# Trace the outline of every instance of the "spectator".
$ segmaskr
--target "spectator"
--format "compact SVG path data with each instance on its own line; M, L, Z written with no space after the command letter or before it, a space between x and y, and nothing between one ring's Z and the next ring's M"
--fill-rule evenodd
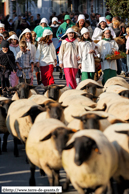
M74 15L73 22L76 23L78 19L78 15Z
M112 19L111 15L107 15L106 18L106 19L108 26L113 27L112 20Z
M8 31L5 31L1 34L3 34L5 40L7 40L9 38L9 34Z
M30 30L34 30L35 26L35 23L34 18L31 14L30 18L30 22L29 20L30 24Z
M8 31L13 31L14 29L14 24L12 19L9 19L9 22Z
M87 20L85 22L85 26L88 30L90 35L91 38L93 34L93 31L91 27L90 22L91 21Z
M35 26L38 26L40 22L41 18L40 19L40 14L37 14L37 20L35 20Z
M25 16L24 18L23 16L22 21L20 25L20 30L23 31L25 30L23 29L30 28L30 26L27 22Z
M18 18L17 19L17 14L14 14L13 17L14 17L13 22L15 25L15 21L16 22Z
M20 37L21 31L20 26L22 22L21 15L19 15L17 20L15 22L14 26L14 30L19 38L19 35Z
M96 22L95 13L92 13L91 16L91 26L93 30L96 28L96 24L98 24Z
M8 14L5 18L4 22L5 26L5 30L9 31L8 30L9 22L8 23L9 16Z
M102 16L98 13L95 14L96 20L97 24L99 22L99 18Z
M59 25L58 22L58 18L57 17L53 17L52 20L52 25L50 26L52 30L53 34L53 39L52 40L55 47L55 49L56 49L58 42L58 38L56 37L56 33L58 29Z
M116 35L116 37L118 37L120 33L120 27L119 29L120 23L118 20L114 20L113 23L113 29Z

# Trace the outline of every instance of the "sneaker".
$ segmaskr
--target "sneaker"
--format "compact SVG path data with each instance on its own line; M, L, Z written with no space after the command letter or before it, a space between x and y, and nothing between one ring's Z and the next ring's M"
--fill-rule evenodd
M121 71L121 75L125 75L125 72L123 71Z

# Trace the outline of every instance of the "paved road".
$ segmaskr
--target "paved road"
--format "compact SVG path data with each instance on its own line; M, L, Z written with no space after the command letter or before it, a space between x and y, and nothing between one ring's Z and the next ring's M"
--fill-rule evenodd
M26 158L24 145L19 145L19 157L15 158L13 154L13 139L11 135L10 135L8 139L7 153L2 153L2 155L0 155L0 187L3 186L29 186L29 177L30 175L29 164L26 163ZM37 167L35 175L36 181L36 186L48 186L47 177L48 176L42 177L40 175L39 170ZM55 83L58 84L66 84L65 80L59 80L58 72L54 72ZM65 179L65 174L63 170L62 169L60 174L61 178L61 184ZM69 192L66 193L71 194L77 194L77 192L73 189L72 185ZM36 79L34 76L34 85L36 85ZM3 138L3 136L1 133L0 137ZM0 192L1 194L1 190L0 188Z

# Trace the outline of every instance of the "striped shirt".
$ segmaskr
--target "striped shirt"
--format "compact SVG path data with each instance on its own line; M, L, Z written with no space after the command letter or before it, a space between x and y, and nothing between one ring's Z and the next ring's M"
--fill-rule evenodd
M18 52L16 58L16 63L20 63L19 64L21 68L22 66L23 70L18 70L17 72L17 76L20 77L24 77L22 78L26 79L24 78L29 79L32 77L32 72L30 71L31 69L31 63L34 63L33 59L32 59L30 51L27 50L25 53L21 51ZM23 69L25 68L30 68L28 69ZM24 74L23 72L24 70Z

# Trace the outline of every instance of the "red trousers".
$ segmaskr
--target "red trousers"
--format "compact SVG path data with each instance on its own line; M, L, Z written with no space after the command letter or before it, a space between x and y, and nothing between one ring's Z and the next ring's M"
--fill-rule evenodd
M66 80L67 86L73 89L75 89L77 87L76 80L76 75L78 71L78 69L76 68L64 68L64 71Z
M44 86L45 86L49 85L54 84L54 80L53 73L54 68L53 65L49 65L45 66L40 66L41 72L42 82Z

